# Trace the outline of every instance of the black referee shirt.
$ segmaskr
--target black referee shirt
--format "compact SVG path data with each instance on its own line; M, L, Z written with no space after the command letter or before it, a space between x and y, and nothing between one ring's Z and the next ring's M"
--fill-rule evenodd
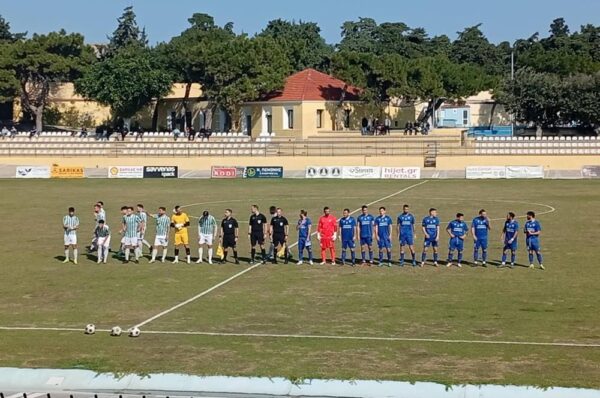
M273 229L273 235L285 235L285 226L289 225L288 224L288 220L285 217L281 216L274 216L271 221L271 225Z
M222 220L221 226L223 233L223 235L231 236L235 236L235 229L238 228L238 223L236 219L232 217L230 218L226 218Z
M268 224L267 223L267 220L265 216L261 213L257 214L259 215L253 214L251 216L249 222L249 224L251 228L251 232L254 234L263 234L264 232L264 225Z

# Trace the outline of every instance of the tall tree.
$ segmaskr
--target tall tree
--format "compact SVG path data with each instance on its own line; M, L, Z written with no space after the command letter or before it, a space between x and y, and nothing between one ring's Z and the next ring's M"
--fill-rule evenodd
M135 13L132 6L129 6L124 9L122 16L117 19L118 24L117 27L111 36L109 36L109 43L108 48L109 54L113 54L121 49L131 46L147 47L148 41L145 28L141 29L138 26Z
M342 24L342 39L338 46L339 51L346 51L364 53L371 52L375 52L376 48L376 38L375 33L378 25L374 19L370 18L359 18L359 21L347 21Z
M323 69L327 58L332 52L332 47L328 45L320 33L321 31L319 27L316 23L308 22L293 22L277 19L269 22L267 26L258 36L271 37L278 45L280 45L287 56L293 71L299 71L309 68Z
M488 73L498 76L507 72L505 61L495 45L490 42L480 29L481 24L465 28L462 32L458 32L458 37L452 44L451 59L457 63L467 63L481 67Z
M84 44L84 37L78 34L68 34L63 30L45 35L34 34L31 39L21 40L0 46L0 87L17 87L20 96L22 107L34 117L36 128L40 132L43 127L43 115L52 83L71 82L79 77L93 60L93 54L90 48Z
M10 23L7 21L0 15L0 42L11 42L22 39L26 36L26 33L11 33Z

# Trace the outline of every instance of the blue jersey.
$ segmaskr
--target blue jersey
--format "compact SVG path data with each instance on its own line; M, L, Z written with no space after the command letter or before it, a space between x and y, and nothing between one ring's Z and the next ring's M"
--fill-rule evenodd
M505 243L507 243L514 239L516 240L518 235L519 227L519 225L517 221L513 220L511 221L507 220L504 225L503 231L504 233L505 239L504 237Z
M464 221L454 220L450 222L449 223L447 228L450 232L450 233L456 237L463 237L467 234L468 228L468 226Z
M525 227L524 230L526 234L527 238L538 238L538 235L531 235L531 233L533 233L541 231L541 224L536 220L530 220L525 223Z
M375 220L374 222L377 227L378 235L378 237L383 238L389 238L393 221L392 220L388 215L383 215L385 216L378 216Z
M428 236L430 237L425 239L434 240L437 238L437 229L440 224L440 221L438 217L428 216L423 219L422 225L425 229Z
M353 217L350 216L346 218L343 217L339 219L339 229L340 227L342 241L352 241L354 238L355 230L357 223Z
M368 214L366 215L360 215L357 220L358 220L358 223L360 231L360 237L363 238L372 238L373 234L374 217L372 215Z
M401 213L397 218L397 222L400 227L400 234L403 235L409 235L413 236L414 230L415 219L413 215L409 213Z
M309 229L312 224L311 220L307 216L307 218L299 220L297 226L298 224L298 231L299 239L301 240L305 240L309 238Z
M479 216L474 218L472 222L471 226L474 231L475 236L477 239L486 240L488 239L489 225L489 219L485 218Z

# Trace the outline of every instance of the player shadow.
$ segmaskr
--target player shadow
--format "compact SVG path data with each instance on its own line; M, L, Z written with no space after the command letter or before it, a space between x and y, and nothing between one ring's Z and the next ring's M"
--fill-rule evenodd
M62 262L66 259L64 255L60 256L62 255L57 255L59 256L55 256L54 259L58 261Z

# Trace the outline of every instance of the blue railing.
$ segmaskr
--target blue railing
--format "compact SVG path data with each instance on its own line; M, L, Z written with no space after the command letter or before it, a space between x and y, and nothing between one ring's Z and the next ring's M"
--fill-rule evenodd
M490 129L490 126L480 126L478 127L473 127L468 129L468 136L472 137L483 136L513 136L513 130L512 126L492 126Z

